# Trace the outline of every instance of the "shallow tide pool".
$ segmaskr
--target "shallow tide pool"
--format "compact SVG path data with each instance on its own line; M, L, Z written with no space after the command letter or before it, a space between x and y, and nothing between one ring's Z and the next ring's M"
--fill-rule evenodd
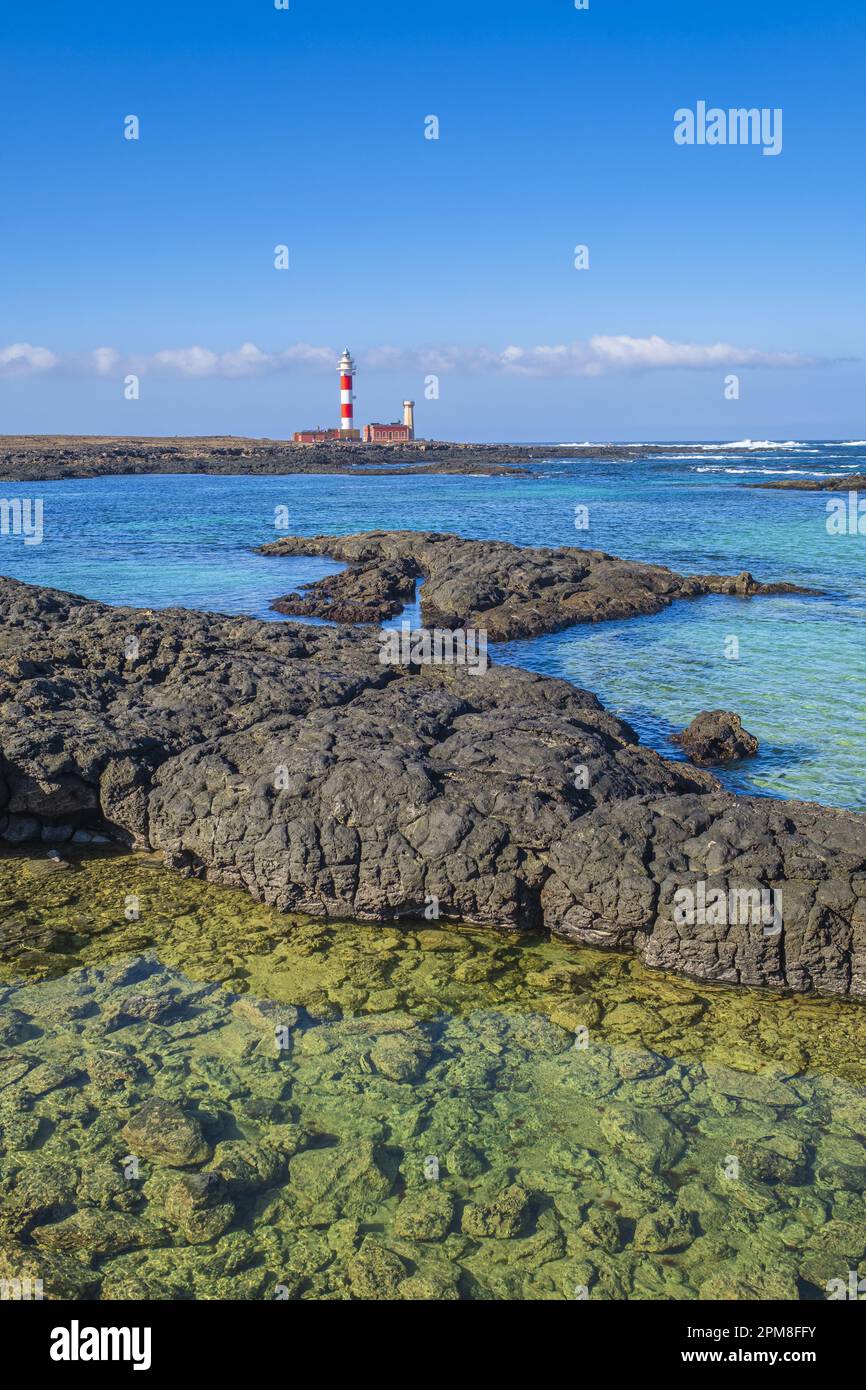
M107 851L64 867L20 853L0 859L0 1276L42 1279L46 1297L308 1299L817 1299L861 1266L866 1248L866 1081L862 1007L842 1001L796 998L697 984L647 971L631 958L436 923L372 926L280 915L239 893L173 876L147 857Z

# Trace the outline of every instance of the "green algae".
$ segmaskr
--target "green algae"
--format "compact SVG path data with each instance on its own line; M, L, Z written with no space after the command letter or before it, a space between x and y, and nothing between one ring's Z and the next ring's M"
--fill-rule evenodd
M844 1001L788 998L698 984L647 971L633 959L436 923L383 927L280 915L239 893L169 874L145 857L107 852L63 868L13 855L0 864L0 1278L40 1277L48 1297L387 1299L818 1299L866 1253L866 1082L861 1007Z

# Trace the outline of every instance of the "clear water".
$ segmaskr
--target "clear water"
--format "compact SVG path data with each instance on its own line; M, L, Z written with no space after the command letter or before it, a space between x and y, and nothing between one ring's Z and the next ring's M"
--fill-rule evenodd
M760 756L722 774L737 789L866 808L862 768L866 731L862 629L866 605L866 536L829 536L826 527L826 493L755 492L744 483L866 471L866 446L802 444L769 449L681 445L668 456L632 463L550 460L532 466L526 478L425 475L409 477L126 477L46 483L16 490L16 495L43 498L46 539L36 547L8 535L0 539L0 572L111 602L156 607L178 605L279 619L268 608L274 597L340 567L322 559L269 559L253 554L251 548L275 537L275 507L288 507L290 533L349 532L379 527L445 531L535 545L581 544L688 572L753 572L757 578L787 580L826 591L821 599L786 596L739 600L715 596L674 606L656 617L582 628L499 647L500 658L572 681L597 693L608 707L632 723L646 743L673 757L668 736L704 708L731 707L761 742ZM575 505L589 506L590 530L575 530ZM738 639L739 659L726 658L726 639Z
M142 857L108 852L52 872L18 854L0 858L0 1278L42 1278L46 1298L150 1299L817 1300L862 1271L866 1245L866 1076L859 1005L844 1001L779 997L664 977L628 957L571 948L563 943L427 924L374 927L278 914L237 892L179 878ZM142 1122L155 1100L181 1114L196 1143L180 1147L167 1120ZM200 1174L209 1170L226 1178L202 1201ZM140 901L139 919L126 921L123 905L131 892Z

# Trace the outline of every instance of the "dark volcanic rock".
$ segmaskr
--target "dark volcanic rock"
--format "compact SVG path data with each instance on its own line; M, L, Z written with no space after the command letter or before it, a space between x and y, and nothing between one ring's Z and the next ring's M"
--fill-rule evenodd
M866 475L849 475L826 478L778 479L755 484L747 484L748 487L759 490L825 491L837 491L842 492L866 490Z
M396 614L414 598L419 571L414 561L408 558L382 562L377 561L354 566L343 573L329 577L308 586L304 594L294 594L275 600L271 606L276 611L295 616L315 616L332 622L361 623L383 620Z
M436 897L442 916L516 929L545 927L565 938L637 952L650 964L710 979L866 996L866 820L851 813L723 793L710 773L641 748L629 726L607 714L594 696L562 682L496 664L480 675L455 666L404 668L379 664L377 633L345 627L279 624L190 612L119 609L2 578L0 598L0 812L83 826L159 852L173 868L245 889L277 908L381 921L419 913ZM748 924L684 925L673 912L674 893L701 880L726 889L782 889L781 932ZM174 1161L198 1163L206 1150L196 1132ZM154 1145L166 1128L155 1118L136 1133ZM138 638L138 657L127 660L125 643Z
M403 531L377 531L345 536L287 537L260 547L262 555L323 555L349 563L349 570L305 586L301 595L286 595L272 605L280 612L352 621L381 621L397 613L413 592L412 578L425 578L420 600L424 626L451 629L468 627L485 630L490 641L507 641L559 630L578 623L621 619L656 613L673 601L712 593L748 597L759 594L816 592L785 583L763 585L746 572L736 576L682 576L662 566L629 561L599 551L576 548L524 548L506 542L466 540L452 534Z
M235 437L148 438L144 437L0 436L0 479L26 481L132 474L172 474L277 475L306 474L398 475L426 473L520 476L528 471L519 465L548 458L554 453L558 458L628 460L642 456L643 448L612 446L517 446L498 444L470 444L425 440L399 445L365 445L359 442L332 441L310 446L282 440Z
M718 764L755 755L759 747L758 740L744 729L740 718L737 714L723 710L700 712L685 730L673 736L671 741L681 746L691 761L699 764L710 765Z

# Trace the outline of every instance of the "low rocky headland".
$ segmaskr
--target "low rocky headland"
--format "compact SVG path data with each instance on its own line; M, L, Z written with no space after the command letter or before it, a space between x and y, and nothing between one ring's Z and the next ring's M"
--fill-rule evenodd
M421 439L402 445L369 445L336 441L313 445L296 444L290 441L236 437L190 437L0 436L0 481L29 482L135 474L185 474L262 475L320 474L395 475L419 473L521 475L527 470L520 466L555 455L565 458L603 458L627 461L642 456L642 448L609 445L575 446L539 446L456 443Z
M507 542L466 539L447 533L403 531L376 531L340 536L288 536L262 546L259 553L271 556L326 556L350 566L345 572L323 578L275 601L271 607L290 616L313 616L333 622L380 622L397 614L414 595L417 580L424 579L420 597L422 621L426 627L484 629L490 641L508 641L558 631L578 623L617 620L656 613L675 600L718 594L741 597L785 593L814 595L818 592L787 583L760 583L749 574L683 576L663 566L626 560L600 551L571 547L521 547Z
M848 476L818 477L799 479L780 479L745 485L751 488L759 490L816 491L847 492L851 490L866 490L866 475L846 475Z
M630 726L606 713L595 697L562 681L495 664L481 675L453 666L383 666L375 631L277 623L179 610L128 610L5 579L0 582L0 832L12 843L41 839L42 851L104 833L132 847L159 852L169 868L235 887L283 911L382 922L429 915L504 929L545 930L571 942L637 953L647 965L707 980L856 997L866 997L866 819L812 804L730 796L707 771L664 759L640 746ZM684 890L700 901L716 889L726 910L685 922L675 904ZM741 892L776 894L772 922L735 911Z

